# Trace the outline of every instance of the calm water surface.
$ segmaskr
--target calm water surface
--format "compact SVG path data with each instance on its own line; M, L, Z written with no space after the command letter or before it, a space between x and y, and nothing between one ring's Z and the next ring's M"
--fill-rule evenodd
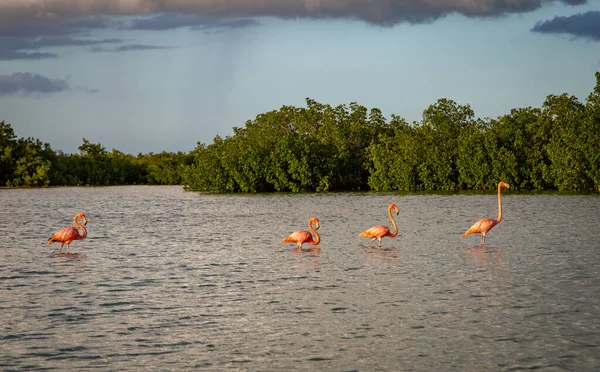
M495 194L422 195L385 193L331 193L323 194L213 195L185 192L179 187L132 187L0 190L0 369L8 371L25 369L172 370L196 369L266 371L353 371L518 370L527 369L588 371L600 368L600 196L527 195L505 192L503 221L488 234L486 250L478 248L479 236L459 237L477 219L498 215ZM59 245L46 245L53 232L72 224L73 215L83 211L88 219L88 239L71 243L72 256L57 255ZM293 244L279 244L288 233L306 228L309 217L320 217L321 252L296 252ZM375 224L391 225L385 211L390 202L398 204L399 237L384 239L382 249L364 248L370 240L356 236Z

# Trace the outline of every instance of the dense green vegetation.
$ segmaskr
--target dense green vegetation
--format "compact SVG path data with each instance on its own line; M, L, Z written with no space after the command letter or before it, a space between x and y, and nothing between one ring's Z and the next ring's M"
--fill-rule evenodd
M185 170L183 179L186 189L212 192L309 191L340 190L434 190L493 189L501 179L516 189L600 190L600 73L596 73L596 86L584 105L576 97L566 94L548 96L541 108L520 108L495 119L476 119L469 105L459 105L452 100L441 99L425 110L421 122L410 124L394 114L388 122L378 109L368 109L355 103L334 107L307 99L307 108L284 107L258 116L243 128L234 128L234 134L224 139L218 136L211 145L200 144L194 151L194 163Z
M375 140L385 126L385 121L379 109L373 109L369 112L362 106L351 104L349 109L344 106L332 107L307 99L308 108L283 107L279 110L258 115L254 121L248 121L245 128L234 128L234 135L225 139L217 136L211 145L200 144L193 152L195 157L193 165L184 171L184 183L188 189L216 192L227 191L253 192L258 191L290 191L368 189L367 153L365 149Z
M246 123L244 128L234 127L232 136L216 136L211 144L200 143L192 152L129 155L116 150L109 152L100 144L94 144L84 139L77 155L53 151L48 144L35 139L17 139L9 123L0 122L0 185L17 186L157 184L183 184L186 190L218 192L309 191L344 190L436 190L493 189L501 179L514 189L600 190L600 72L596 72L596 87L583 103L569 94L548 96L541 108L519 108L495 119L477 119L469 105L460 105L450 99L441 99L425 110L421 121L410 124L394 114L388 122L378 108L368 109L356 103L332 107L307 98L305 109L288 106L259 115Z
M189 154L181 153L139 154L135 156L125 154L117 150L108 151L100 144L93 144L84 138L78 154L66 154L61 151L53 151L50 145L31 138L23 139L18 139L10 125L4 122L0 122L0 186L39 186L62 185L66 186L95 185L159 184L167 185L181 184L181 177L184 168L191 163L193 157Z

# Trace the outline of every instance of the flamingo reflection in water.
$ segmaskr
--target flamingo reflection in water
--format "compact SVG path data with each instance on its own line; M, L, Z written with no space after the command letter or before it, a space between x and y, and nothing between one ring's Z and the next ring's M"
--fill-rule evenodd
M398 256L398 252L396 248L391 248L383 250L376 247L365 247L360 249L364 262L372 265L381 266L387 266L391 265L395 266L400 263L400 257Z
M487 268L492 268L502 270L504 270L504 264L501 251L496 249L490 249L483 247L479 247L468 248L464 250L468 255L470 264L474 266L479 266Z
M479 280L491 280L501 285L509 285L512 281L511 275L506 270L501 249L476 246L464 249L466 264L472 270L472 274L476 280L477 285L480 285Z

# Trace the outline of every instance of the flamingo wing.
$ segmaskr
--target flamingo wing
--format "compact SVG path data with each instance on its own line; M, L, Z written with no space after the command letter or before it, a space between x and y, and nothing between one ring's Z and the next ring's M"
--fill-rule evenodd
M475 223L464 233L462 237L464 237L470 234L475 233L486 233L497 224L497 220L490 218L483 218Z
M69 242L78 238L79 236L79 232L76 227L70 226L62 229L57 232L49 239L48 243L51 244L55 241L61 242L62 243Z
M380 238L389 234L390 234L390 231L388 227L382 225L378 225L378 226L371 227L371 228L359 234L360 237L379 238Z
M281 241L281 243L287 242L296 243L303 243L308 242L312 240L312 236L310 232L306 230L299 230L291 234Z

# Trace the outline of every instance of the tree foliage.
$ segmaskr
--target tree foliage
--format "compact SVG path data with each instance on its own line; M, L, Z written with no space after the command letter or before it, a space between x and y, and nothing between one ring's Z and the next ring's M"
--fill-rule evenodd
M388 126L380 111L376 109L369 110L355 103L333 107L307 99L307 108L299 108L288 106L259 115L253 121L247 121L244 128L234 128L234 135L223 138L218 135L210 145L199 143L194 152L194 163L185 170L183 181L187 189L212 192L313 191L368 189L367 148L371 141Z
M211 192L308 191L341 190L431 190L494 189L500 179L509 182L516 189L600 190L600 73L596 73L596 86L584 105L571 95L549 95L541 108L517 108L495 119L478 120L469 105L460 105L450 99L441 99L423 111L422 121L410 124L400 117L393 115L388 123L378 109L368 109L355 103L333 107L306 98L306 109L287 106L258 116L243 128L234 128L234 135L224 138L218 137L209 145L199 143L194 152L194 163L186 169L183 180L186 189Z
M159 184L183 184L186 190L213 192L240 192L358 190L434 190L493 189L501 179L516 189L550 189L579 191L600 190L600 72L596 72L596 86L583 103L570 94L548 95L541 108L516 108L494 119L477 119L469 105L461 105L449 99L440 99L423 111L422 120L411 124L393 114L388 122L378 108L369 109L354 102L333 107L307 98L305 107L286 106L258 115L241 127L234 127L232 136L216 136L211 144L199 143L191 152L128 155L116 150L108 151L99 143L92 143L84 138L77 154L68 154L52 150L49 145L33 138L18 139L9 124L0 121L0 185L11 186Z
M92 143L84 138L77 154L66 154L61 151L53 151L49 144L30 138L25 139L17 138L11 126L3 121L0 125L0 185L12 187L19 186L24 187L57 185L66 186L76 186L89 185L98 186L140 184L162 184L167 185L180 184L184 168L191 163L192 158L190 154L179 153L141 154L137 156L126 154L114 149L110 153L99 143Z

